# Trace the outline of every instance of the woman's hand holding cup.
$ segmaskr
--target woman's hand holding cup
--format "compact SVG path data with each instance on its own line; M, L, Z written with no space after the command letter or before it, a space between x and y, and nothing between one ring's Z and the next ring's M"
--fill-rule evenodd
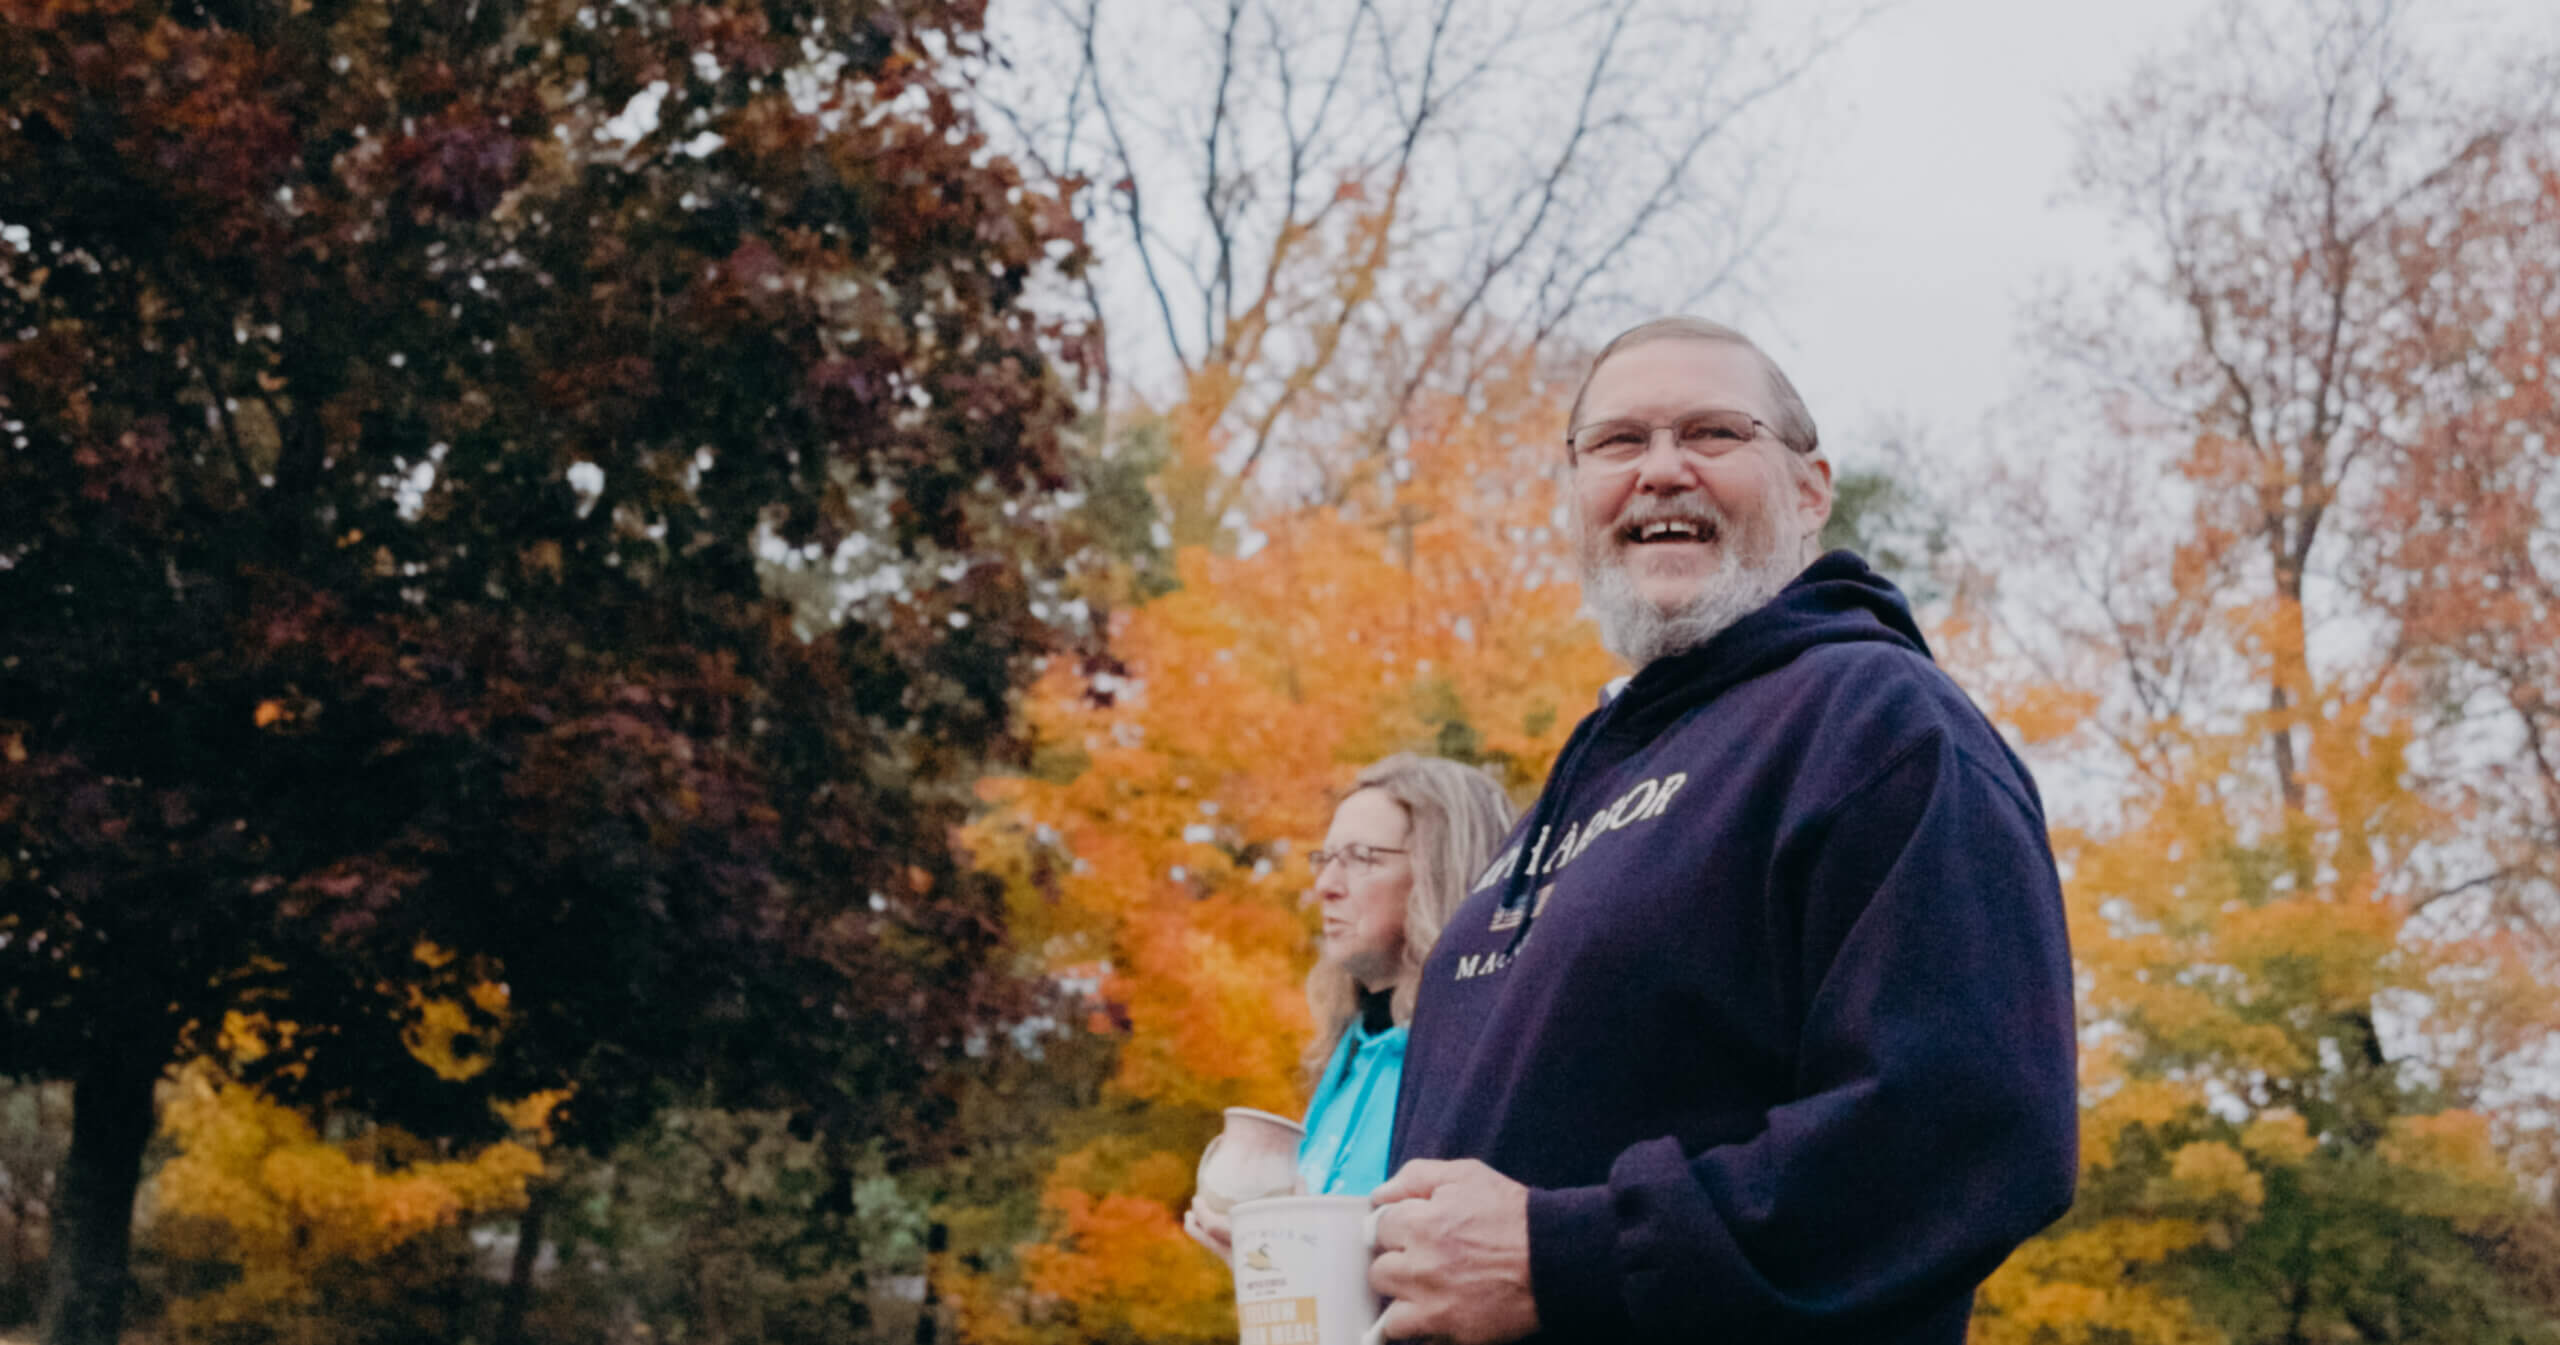
M1208 1207L1201 1199L1195 1198L1185 1212L1183 1223L1184 1231L1231 1268L1233 1264L1232 1235L1232 1222L1226 1214Z
M1186 1233L1233 1267L1232 1231L1227 1211L1245 1201L1293 1193L1299 1185L1294 1159L1302 1131L1297 1123L1271 1113L1239 1107L1225 1109L1225 1129L1204 1148L1198 1167L1195 1195L1182 1221Z

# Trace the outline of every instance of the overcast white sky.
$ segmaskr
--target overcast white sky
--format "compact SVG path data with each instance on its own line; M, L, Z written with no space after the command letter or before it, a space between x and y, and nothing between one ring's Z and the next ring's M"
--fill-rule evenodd
M2073 152L2072 112L2123 88L2144 56L2173 51L2221 0L1897 0L1848 38L1776 105L1752 115L1784 117L1790 150L1789 224L1763 253L1752 292L1705 309L1752 332L1791 373L1843 467L1867 466L1876 432L1890 422L1917 430L1930 453L1960 453L2023 384L2033 365L2019 341L2028 296L2058 276L2098 277L2116 272L2138 241L2119 237L2095 211L2063 201ZM2560 33L2560 0L2401 0L2421 45L2466 41L2472 53L2496 49L2500 34L2531 33L2540 47ZM1161 359L1122 239L1104 232L1105 290L1120 290L1113 316L1144 330L1114 348L1140 383ZM1763 32L1780 35L1868 0L1755 0ZM1634 314L1596 312L1565 335L1595 346ZM1000 0L992 17L997 31L1013 31L1043 0ZM1158 215L1157 232L1183 221ZM2305 0L2249 0L2278 7Z
M1907 419L1935 446L1960 450L2027 373L2017 338L2023 306L2040 279L2060 273L2099 274L2119 264L2124 244L2092 210L2061 203L2072 155L2069 108L2121 87L2142 55L2175 45L2212 6L2207 0L1906 0L1856 34L1818 72L1803 101L1814 128L1793 196L1795 225L1770 265L1759 301L1738 316L1789 370L1832 440L1854 464L1885 419ZM2470 37L2525 28L2560 29L2560 0L2412 0L2413 18L2438 35Z

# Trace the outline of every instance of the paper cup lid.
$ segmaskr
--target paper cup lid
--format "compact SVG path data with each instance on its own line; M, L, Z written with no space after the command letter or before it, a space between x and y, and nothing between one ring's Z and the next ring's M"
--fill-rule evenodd
M1303 1135L1305 1129L1300 1122L1284 1116L1258 1109L1238 1106L1225 1108L1223 1114L1230 1117L1241 1116L1250 1117L1269 1122Z

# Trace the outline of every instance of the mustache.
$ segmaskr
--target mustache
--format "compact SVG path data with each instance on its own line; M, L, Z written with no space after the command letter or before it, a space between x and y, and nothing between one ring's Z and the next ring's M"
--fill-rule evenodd
M1622 537L1641 527L1658 522L1680 522L1701 525L1717 537L1727 534L1731 528L1731 519L1702 492L1689 491L1674 495L1639 495L1628 503L1610 523L1610 535Z

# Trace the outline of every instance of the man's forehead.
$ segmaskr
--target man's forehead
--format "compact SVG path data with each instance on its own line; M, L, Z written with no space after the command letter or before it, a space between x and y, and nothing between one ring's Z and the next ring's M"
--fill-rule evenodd
M1772 410L1767 367L1755 350L1732 342L1685 336L1668 336L1615 351L1592 375L1584 397L1583 423L1622 416L1658 414L1689 410L1705 404L1733 407L1767 417Z

